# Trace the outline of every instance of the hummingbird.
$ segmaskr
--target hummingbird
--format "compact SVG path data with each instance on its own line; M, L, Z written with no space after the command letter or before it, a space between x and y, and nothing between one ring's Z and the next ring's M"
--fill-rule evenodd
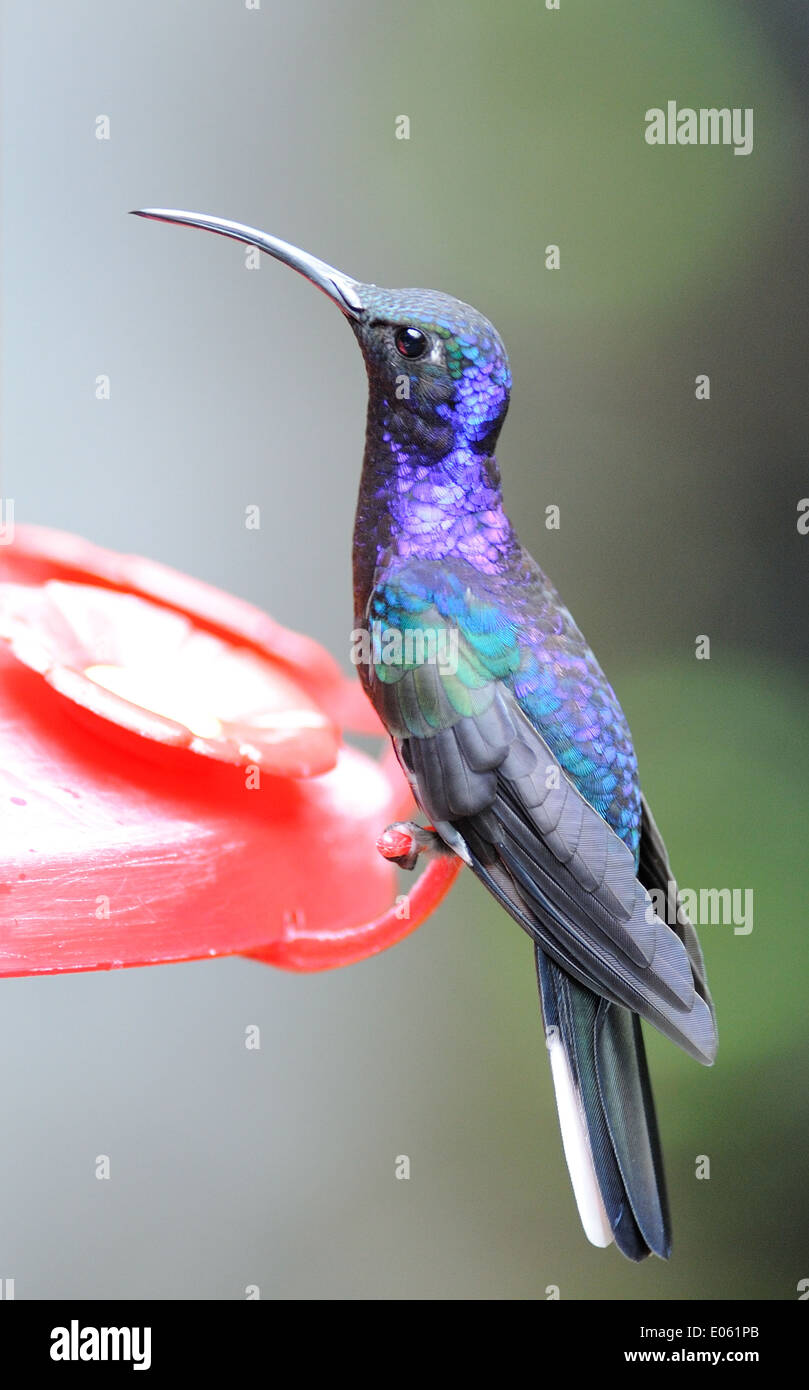
M409 868L423 849L458 856L531 939L564 1153L585 1235L596 1246L614 1244L633 1261L671 1254L671 1228L660 1140L641 1026L643 1018L704 1066L713 1064L717 1045L716 1020L698 937L679 899L664 843L640 786L631 734L616 695L552 583L521 543L505 510L495 450L512 389L509 361L499 333L481 313L450 295L427 289L388 289L358 281L295 246L244 224L185 211L143 208L135 215L207 230L256 247L297 271L326 294L349 322L364 360L368 381L366 436L353 540L354 630L383 635L359 669L364 688L387 730L427 825L411 825Z

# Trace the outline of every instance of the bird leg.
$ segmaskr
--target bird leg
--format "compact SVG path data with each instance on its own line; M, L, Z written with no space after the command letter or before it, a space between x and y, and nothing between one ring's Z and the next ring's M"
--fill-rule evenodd
M386 828L376 841L376 848L382 856L406 870L413 870L420 855L425 854L431 857L436 854L448 854L452 853L431 825L422 826L413 821L393 823Z

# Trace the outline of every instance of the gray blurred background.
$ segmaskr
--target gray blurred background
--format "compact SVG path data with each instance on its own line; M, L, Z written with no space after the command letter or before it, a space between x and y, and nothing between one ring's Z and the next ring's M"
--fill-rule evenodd
M363 364L339 315L307 284L269 260L250 273L236 244L126 217L132 206L180 206L251 222L305 247L363 280L437 287L471 301L495 321L512 354L514 399L499 450L508 504L526 542L555 579L618 690L634 730L643 778L682 884L755 889L754 932L708 925L702 933L720 1021L720 1060L710 1073L649 1036L674 1215L675 1257L636 1268L584 1241L562 1158L527 939L465 878L439 913L410 940L377 960L327 975L294 977L241 960L1 984L0 1277L15 1277L17 1296L242 1298L249 1283L265 1298L544 1298L551 1284L566 1298L792 1298L809 1269L805 1151L809 1113L806 1020L807 546L796 527L798 501L809 493L806 404L807 10L786 0L543 6L540 0L376 0L263 2L252 12L239 0L24 3L3 6L3 494L15 497L17 518L75 531L109 547L150 555L251 599L348 660L351 525L364 425ZM683 105L754 107L755 150L647 147L643 113L671 98ZM244 507L262 505L262 530L244 530ZM262 1051L243 1048L247 1023L261 1024ZM95 1180L95 1154L111 1155L112 1181ZM562 270L544 270L546 244L561 245ZM395 1181L394 1157L411 1156L411 1181ZM711 636L711 661L694 660L696 635ZM698 373L711 375L711 401L694 400ZM711 1180L694 1179L696 1155L711 1156ZM111 400L95 400L97 374L110 374ZM544 529L548 504L561 506L561 530ZM393 138L398 114L411 117L410 141ZM109 116L111 139L95 139L97 116Z

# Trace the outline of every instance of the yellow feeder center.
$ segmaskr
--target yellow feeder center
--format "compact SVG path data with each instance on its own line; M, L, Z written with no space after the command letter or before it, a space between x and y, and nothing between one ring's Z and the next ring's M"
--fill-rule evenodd
M134 704L182 725L200 738L220 738L223 732L222 722L204 704L197 689L176 669L131 667L99 664L86 667L83 674L97 685Z

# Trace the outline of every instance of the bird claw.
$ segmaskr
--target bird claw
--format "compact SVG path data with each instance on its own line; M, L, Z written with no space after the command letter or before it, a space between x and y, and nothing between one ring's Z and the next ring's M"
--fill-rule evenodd
M412 821L393 823L386 828L376 841L376 848L382 856L405 870L413 870L420 855L425 854L447 853L447 847L432 826L422 826Z

